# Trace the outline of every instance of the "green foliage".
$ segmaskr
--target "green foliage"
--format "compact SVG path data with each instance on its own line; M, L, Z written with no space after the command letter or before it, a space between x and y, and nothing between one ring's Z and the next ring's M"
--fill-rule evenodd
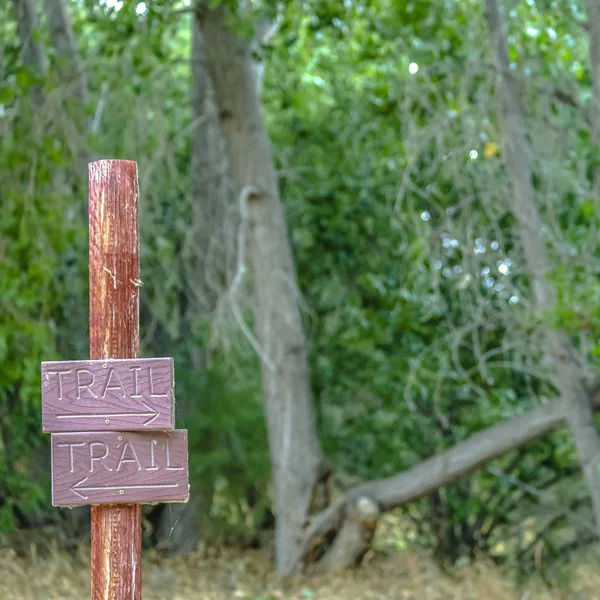
M47 444L40 434L40 361L58 358L59 335L67 317L64 313L69 295L83 294L81 278L76 276L76 287L66 287L65 283L70 282L74 266L68 257L76 247L82 248L83 222L75 216L69 192L51 184L62 176L69 154L63 139L51 129L41 134L28 110L27 89L17 71L14 101L21 104L23 117L19 120L5 119L1 125L0 164L7 166L0 170L0 188L2 192L2 216L0 223L0 447L0 505L2 509L1 527L11 528L14 524L14 508L18 507L20 514L28 516L50 500L46 481L31 481L31 473L36 469L35 462Z
M573 334L587 333L594 340L600 330L595 315L597 286L591 261L583 262L594 244L595 212L584 184L579 191L572 173L590 147L586 127L574 128L567 148L534 121L531 131L544 131L532 141L540 156L536 176L541 196L550 184L556 188L552 204L540 203L549 223L558 213L565 244L548 242L549 252L565 279L554 279L558 294L557 317L534 314L527 305L528 280L514 221L506 212L509 188L500 155L501 133L497 129L493 70L489 69L489 36L478 5L471 3L366 3L309 4L311 11L288 9L271 53L264 97L271 135L276 147L302 291L311 310L307 317L313 382L326 452L345 470L364 479L389 476L451 446L483 428L525 411L539 398L555 396L555 388L536 340L542 319ZM467 482L445 488L430 502L421 503L417 519L420 533L451 560L480 550L492 552L499 528L506 534L512 514L526 501L511 483L502 502L488 506L507 484L486 471ZM571 25L522 4L509 14L510 49L534 119L552 119L559 137L574 121L573 112L558 104L548 117L546 98L537 93L545 77L554 77L560 87L584 91L589 83L574 66L583 62L587 49L571 43ZM576 461L568 435L540 444L510 471L515 479L544 487L557 470L572 468ZM524 35L524 29L545 31L542 36ZM505 458L498 467L508 469L514 456ZM567 261L570 255L583 265L574 269ZM553 27L565 36L555 41ZM561 194L574 200L561 205Z
M529 277L514 219L506 210L511 190L504 165L503 134L497 120L496 80L480 2L366 0L350 2L284 2L277 32L256 55L266 66L262 101L276 159L304 305L312 383L322 446L338 468L366 480L402 471L488 427L556 396L556 386L539 337L542 323L569 333L591 371L600 356L600 320L597 275L599 214L592 183L599 156L590 135L591 79L584 34L565 11L580 15L576 5L524 2L507 4L509 56L526 108L536 189L542 213L557 305L546 314L537 314L530 306ZM174 355L180 424L190 430L191 466L195 489L209 497L212 518L233 530L250 531L268 503L269 460L262 407L258 360L246 339L221 324L229 284L227 268L236 257L235 244L219 251L208 286L197 256L221 242L197 227L198 200L192 197L191 140L195 132L190 105L190 21L167 1L100 3L87 0L69 6L90 89L90 105L74 108L52 62L47 79L20 64L16 27L6 8L0 7L0 30L7 42L0 57L0 460L0 532L26 523L48 506L47 464L37 464L48 442L40 432L39 362L55 358L80 358L86 354L87 256L84 211L86 184L79 162L85 153L138 160L141 186L142 344L145 355ZM447 487L406 511L424 543L431 544L443 560L483 551L499 554L498 540L508 538L512 560L523 550L515 524L539 511L540 499L527 494L514 481L542 488L577 471L570 435L562 433L494 463L507 477L485 470L466 481ZM231 10L231 23L238 35L248 35L264 16L273 16L278 6L269 0L242 15ZM49 101L41 113L31 108L31 86L42 84ZM564 502L581 501L580 480L576 481ZM236 234L236 214L222 228ZM98 117L97 129L91 134L84 121ZM43 27L38 38L51 49Z
M256 361L252 360L245 366L242 359L235 370L222 361L217 360L200 372L182 370L182 377L178 378L177 394L186 394L186 403L192 407L179 416L182 425L189 429L190 463L190 474L194 482L204 490L210 485L215 487L211 513L213 533L220 530L252 534L255 529L254 516L269 505L266 494L270 470L261 394ZM249 507L249 496L255 493L257 497ZM184 364L185 352L180 355L179 364Z

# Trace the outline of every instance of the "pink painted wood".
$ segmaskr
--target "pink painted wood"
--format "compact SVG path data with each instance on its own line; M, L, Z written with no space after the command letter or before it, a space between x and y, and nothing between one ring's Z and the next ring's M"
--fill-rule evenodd
M175 427L173 381L173 358L149 358L85 361L58 361L42 363L42 426L44 432L91 431L126 431L171 430Z
M56 433L51 435L52 463L52 501L54 506L73 506L78 505L169 502L186 502L189 496L188 443L186 430L176 430L169 432L84 432Z

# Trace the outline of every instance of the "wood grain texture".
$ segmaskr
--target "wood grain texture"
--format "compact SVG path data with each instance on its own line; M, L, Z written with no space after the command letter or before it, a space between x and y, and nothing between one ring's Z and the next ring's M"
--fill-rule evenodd
M90 291L90 359L135 358L139 357L139 289L141 285L139 269L138 210L138 188L137 165L134 161L102 160L89 164L89 254L90 266L89 273Z
M169 432L74 432L52 434L51 444L52 454L52 506L70 506L106 503L126 503L187 502L189 494L187 430L176 430Z
M42 424L44 432L93 431L146 431L151 430L168 431L174 429L173 359L169 358L148 358L144 359L112 359L92 361L48 361L42 363Z
M142 568L141 557L141 539L142 519L141 506L136 504L114 505L92 506L91 530L92 548L92 600L141 600L142 596L141 572ZM93 540L101 540L102 544L97 543Z
M137 165L134 161L100 160L89 164L89 241L90 359L139 358L139 280L138 193ZM141 600L141 505L124 505L104 506L91 507L91 571L92 577L91 600Z

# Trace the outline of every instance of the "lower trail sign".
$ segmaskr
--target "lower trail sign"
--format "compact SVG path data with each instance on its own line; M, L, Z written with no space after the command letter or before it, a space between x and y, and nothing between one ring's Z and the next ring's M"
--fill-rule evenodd
M139 359L139 291L140 285L138 222L138 179L136 162L121 160L102 160L89 164L89 230L90 360L42 362L42 429L51 434L52 462L52 498L54 506L91 505L91 600L142 600L141 559L141 504L162 502L187 502L189 495L187 430L174 430L173 362L171 358Z
M54 506L68 506L109 503L126 503L185 502L188 498L188 455L187 430L177 430L167 433L93 432L52 434L52 498Z

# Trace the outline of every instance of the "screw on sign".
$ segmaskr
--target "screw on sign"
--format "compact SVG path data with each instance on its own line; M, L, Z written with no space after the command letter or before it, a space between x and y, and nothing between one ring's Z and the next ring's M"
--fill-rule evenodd
M90 360L42 362L42 431L51 434L52 464L52 500L54 506L91 505L91 600L141 600L141 503L186 502L189 497L188 446L187 430L174 430L173 358L139 358L139 286L138 191L137 164L131 161L103 160L89 164L89 204Z

